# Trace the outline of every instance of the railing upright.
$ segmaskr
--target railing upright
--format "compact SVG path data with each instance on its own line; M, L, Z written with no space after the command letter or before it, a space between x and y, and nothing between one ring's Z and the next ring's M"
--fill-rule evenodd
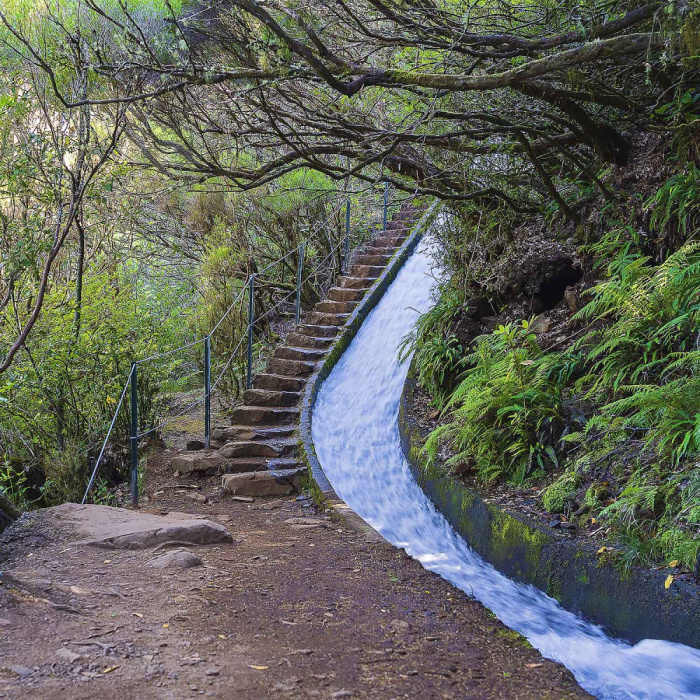
M383 231L386 231L387 227L388 206L389 192L389 183L385 182L384 194L383 215Z
M131 502L134 507L138 507L138 470L139 466L138 447L138 398L137 363L132 363L130 384L131 394L131 423L130 440L131 474Z
M298 326L300 322L301 304L301 293L304 261L305 255L306 243L303 241L299 248L299 254L297 276L296 302L295 311L295 322Z
M251 274L249 282L249 313L248 336L247 363L246 388L248 390L252 388L252 369L253 347L253 341L254 311L254 296L255 274Z
M207 450L210 446L211 420L211 336L206 336L204 346L204 389L205 393L204 402L204 421L205 437L204 441Z
M348 269L349 247L350 221L351 209L351 203L349 197L346 204L345 239L344 244L343 267L343 272L347 273Z

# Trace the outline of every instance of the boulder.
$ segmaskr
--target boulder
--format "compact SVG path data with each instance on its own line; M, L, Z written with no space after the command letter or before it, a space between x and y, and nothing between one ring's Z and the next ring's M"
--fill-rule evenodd
M50 525L63 532L75 531L84 538L69 543L74 546L88 545L113 549L142 549L171 544L205 545L231 542L231 537L226 528L221 525L202 518L195 519L191 515L180 513L170 513L165 516L154 515L126 509L95 505L80 505L68 503L41 511L43 516Z
M203 565L203 561L191 552L184 550L176 550L167 553L154 559L149 562L150 566L157 569L187 569Z

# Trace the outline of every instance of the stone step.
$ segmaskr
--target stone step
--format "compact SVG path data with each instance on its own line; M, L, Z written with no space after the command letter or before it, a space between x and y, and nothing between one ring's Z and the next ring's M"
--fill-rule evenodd
M328 348L334 341L334 337L316 337L295 332L293 332L288 334L285 340L291 346L309 349L324 350Z
M377 238L372 241L372 246L379 247L386 247L397 248L402 244L406 237L405 235L384 235Z
M329 325L340 326L344 325L350 315L349 313L343 314L337 314L323 313L314 311L307 314L307 319L310 323L322 325Z
M350 269L349 276L369 278L375 279L379 277L384 270L384 266L360 265L355 265L353 264Z
M342 314L350 314L354 309L358 302L350 301L340 301L326 300L318 303L314 306L314 311L321 313Z
M245 404L253 406L288 407L293 406L297 404L301 396L300 392L292 391L278 391L255 388L244 392L244 400Z
M297 439L293 437L287 437L276 439L269 439L265 441L238 441L230 442L223 446L217 453L222 457L228 459L232 458L253 457L265 457L269 459L296 459L298 455L299 444Z
M272 496L283 496L299 490L300 486L300 478L304 472L301 468L282 470L275 472L256 472L249 474L237 474L222 477L222 486L225 494L257 497Z
M281 425L266 425L262 424L254 425L234 425L223 428L219 428L215 429L213 437L218 441L226 443L230 442L276 440L282 440L292 436L297 426L292 423Z
M365 290L361 289L354 289L338 287L334 287L328 290L328 300L344 302L346 301L359 302L364 296Z
M299 333L317 338L327 338L334 339L340 329L337 326L325 325L317 325L305 324L297 327L296 332Z
M226 474L235 474L251 472L267 471L269 458L267 457L258 457L252 456L250 457L237 457L224 459L220 465L219 469L219 473Z
M260 457L272 458L281 456L281 451L274 446L270 442L254 441L239 441L237 442L230 442L224 445L219 451L219 455L225 458Z
M337 283L338 287L345 289L361 290L365 290L372 286L376 278L353 277L349 276L342 276L338 278Z
M366 245L361 253L368 255L385 255L391 257L395 253L399 246L380 246L375 243Z
M306 379L302 377L298 377L268 373L261 373L254 376L253 381L253 388L258 389L274 391L285 391L298 392L302 391L306 383Z
M255 424L278 425L289 423L296 423L299 413L299 409L289 408L277 408L250 406L239 406L233 411L232 418L233 423L244 425Z
M287 346L283 346L276 349L273 356L276 358L292 360L299 360L309 362L315 362L322 358L325 354L325 350L300 347Z
M277 458L273 459L269 459L267 467L269 471L284 471L292 469L298 469L304 466L299 459L291 458Z
M353 260L353 268L357 265L379 266L384 267L391 258L392 254L374 254L364 253L356 256Z
M314 362L306 362L297 360L276 358L274 356L268 363L268 372L272 374L277 374L287 376L303 377L309 375L313 370L314 366Z

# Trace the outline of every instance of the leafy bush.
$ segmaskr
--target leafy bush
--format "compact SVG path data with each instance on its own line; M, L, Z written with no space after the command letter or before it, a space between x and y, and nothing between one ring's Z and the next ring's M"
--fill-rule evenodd
M431 395L433 403L437 408L442 408L454 385L456 379L464 366L463 357L464 350L455 335L450 332L450 324L462 308L464 301L461 294L452 288L447 286L432 309L421 316L412 331L403 341L400 352L400 358L403 362L414 350L421 386Z
M557 465L558 461L553 445L558 441L561 429L561 392L557 383L549 378L555 356L545 356L526 320L517 324L502 325L492 334L479 337L476 342L476 349L465 357L464 362L468 369L447 404L452 420L432 433L426 445L427 452L434 460L440 443L447 442L455 453L446 464L453 466L464 464L475 471L480 479L492 480L503 476L521 484L535 470L544 470Z

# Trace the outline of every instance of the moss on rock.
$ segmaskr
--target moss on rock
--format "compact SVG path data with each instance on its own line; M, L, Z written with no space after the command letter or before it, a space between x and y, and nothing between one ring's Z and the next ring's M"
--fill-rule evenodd
M542 498L543 505L548 512L553 513L561 513L568 509L572 508L575 503L576 497L576 492L579 486L579 477L573 472L566 472L553 483L543 491Z

